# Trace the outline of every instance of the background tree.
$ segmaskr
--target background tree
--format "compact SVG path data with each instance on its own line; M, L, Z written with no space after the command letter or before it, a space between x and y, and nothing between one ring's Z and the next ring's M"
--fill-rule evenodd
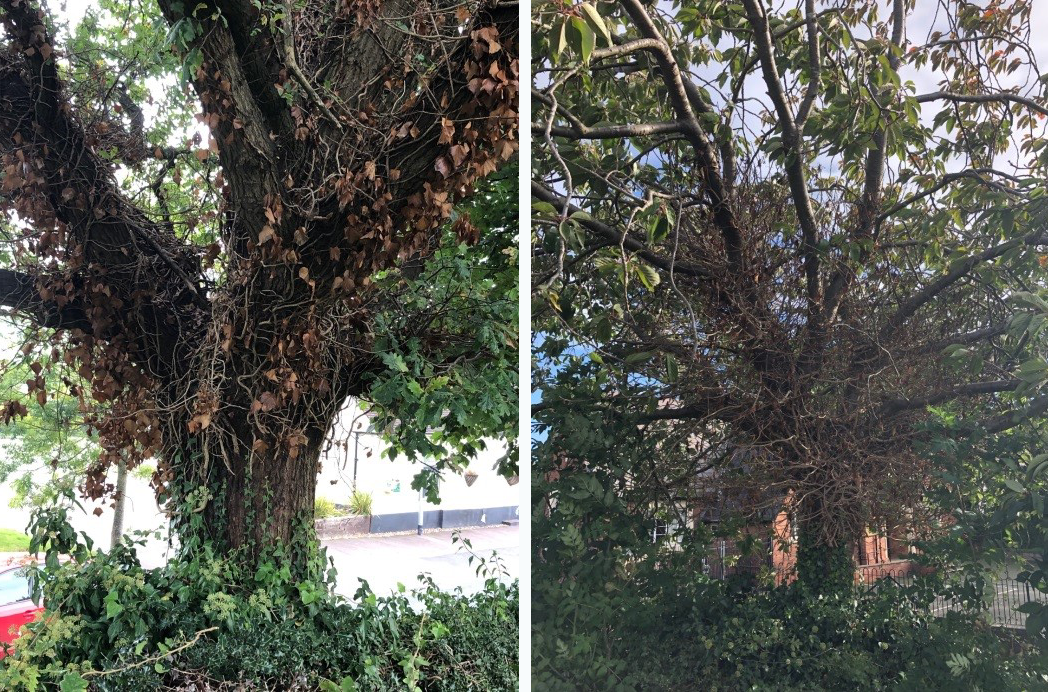
M408 4L157 3L103 4L89 27L66 38L47 15L28 2L0 2L7 44L0 61L0 149L8 265L0 274L0 301L39 327L37 345L77 371L90 386L72 387L103 450L84 487L88 495L102 496L109 465L157 457L156 491L172 505L185 548L203 540L253 560L270 547L291 545L296 566L303 569L310 544L316 470L324 436L346 397L369 399L391 424L390 433L407 454L436 451L419 431L440 427L444 467L483 436L511 431L510 392L489 385L484 368L502 364L515 344L502 324L467 330L453 318L475 299L477 320L493 316L488 291L456 296L455 313L442 304L398 302L399 295L446 247L477 243L477 231L464 216L456 222L454 243L442 230L456 203L472 194L474 184L514 155L516 144L516 8L496 3L423 6ZM470 417L441 405L453 388ZM25 403L12 400L5 409L8 421L26 413ZM31 392L57 387L45 368ZM195 132L187 135L191 102L197 110ZM410 417L396 407L415 400Z
M89 438L80 422L82 418L76 398L58 395L48 397L42 406L37 400L27 406L27 414L0 429L4 447L4 458L0 466L0 480L11 485L14 491L11 504L20 507L42 506L55 501L64 494L73 491L82 482L87 469L96 459L99 451ZM28 382L36 379L36 373L25 364L7 366L1 385L7 400L24 397ZM20 526L8 528L25 529Z
M1045 287L1044 121L1047 101L1031 42L1030 3L909 2L786 3L773 9L758 0L697 2L673 8L623 0L599 5L544 3L536 7L532 130L537 152L533 168L536 328L542 334L536 381L544 396L535 413L540 429L563 422L564 407L641 430L665 442L651 466L680 473L634 470L627 483L649 482L669 497L686 492L700 472L718 472L718 490L759 491L771 502L787 498L801 530L801 578L840 587L852 580L851 546L866 528L902 518L919 521L928 486L943 483L934 455L926 454L932 405L952 415L952 436L993 436L1027 424L1039 430L1048 406L1043 318L1027 307ZM555 468L565 453L540 445L539 453ZM583 369L600 385L575 391Z

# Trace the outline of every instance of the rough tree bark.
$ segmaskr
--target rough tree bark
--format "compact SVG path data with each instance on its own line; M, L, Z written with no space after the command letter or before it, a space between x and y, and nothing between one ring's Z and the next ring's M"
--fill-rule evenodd
M57 329L54 343L91 384L88 394L105 407L90 419L106 451L86 489L95 496L104 493L104 469L121 458L159 457L156 483L160 496L185 509L174 514L188 546L198 537L254 559L271 546L309 544L317 467L323 437L346 396L366 396L369 376L384 366L371 347L371 316L381 303L370 277L404 259L424 260L436 246L442 223L475 182L515 153L517 5L491 0L478 4L423 7L403 0L264 7L246 0L219 0L196 6L159 0L164 17L176 32L192 27L189 59L198 59L192 81L221 166L224 220L218 249L222 274L210 270L209 256L126 199L114 179L112 165L97 153L63 85L55 60L58 54L40 11L22 0L0 0L0 18L11 43L0 55L0 152L4 169L2 207L33 227L18 242L18 270L0 270L0 302L41 325Z

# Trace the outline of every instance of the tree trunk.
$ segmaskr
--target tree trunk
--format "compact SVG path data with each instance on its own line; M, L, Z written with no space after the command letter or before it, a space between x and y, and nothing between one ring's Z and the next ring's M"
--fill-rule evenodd
M232 448L247 452L218 458L195 453L194 468L176 483L190 490L182 496L188 511L175 514L176 528L180 536L183 552L189 555L205 543L251 571L261 562L272 560L290 565L296 579L317 578L325 566L318 563L314 516L315 490L323 438L322 430L314 430L307 441L292 454L285 450L252 451L251 437L225 441Z
M815 593L839 593L854 587L855 565L851 541L838 540L831 544L822 535L821 525L815 523L807 526L802 525L799 540L797 555L798 582L805 588Z
M854 587L855 577L854 539L849 532L842 536L839 532L830 538L826 529L827 512L821 500L813 498L801 503L797 558L798 580L802 587L819 594L842 593Z
M127 476L127 467L126 460L122 459L118 462L117 469L117 481L115 495L114 511L113 522L111 532L111 549L116 547L122 538L126 500Z

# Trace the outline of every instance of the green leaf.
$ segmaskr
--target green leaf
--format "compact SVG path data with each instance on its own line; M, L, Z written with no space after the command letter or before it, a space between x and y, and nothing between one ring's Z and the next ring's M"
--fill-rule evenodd
M106 618L111 620L124 611L124 607L119 601L119 593L115 590L110 590L105 597L104 602L106 609Z
M567 22L563 21L559 21L559 29L555 26L554 31L557 35L557 39L551 42L551 46L553 47L552 56L554 62L558 61L560 56L567 47Z
M665 361L667 373L667 381L672 383L677 381L679 373L678 370L678 364L676 358L671 354L667 353L665 356Z
M658 273L654 268L647 264L642 262L633 262L632 265L634 271L644 286L649 290L653 290L660 282L660 277Z
M607 46L612 46L613 42L611 34L604 21L597 9L593 4L586 2L579 7L588 24L598 33L604 37Z
M1017 493L1026 493L1026 488L1020 483L1012 478L1006 478L1004 481L1005 486L1009 489Z
M534 201L532 204L532 209L533 215L538 217L557 218L559 215L559 211L550 203L542 201Z
M578 38L578 44L572 46L580 55L584 64L589 64L590 56L595 46L596 36L595 32L585 20L578 18L571 18L571 27L577 32Z
M655 245L665 240L675 225L675 216L673 210L668 207L664 207L663 213L655 217L649 231L649 244Z
M642 352L635 352L630 354L625 357L625 362L629 364L635 364L648 361L657 353L653 351L644 351Z
M388 367L402 373L407 372L409 369L403 356L398 353L382 353L382 359Z
M88 688L88 681L83 678L78 672L67 672L62 679L59 688L61 692L85 692Z

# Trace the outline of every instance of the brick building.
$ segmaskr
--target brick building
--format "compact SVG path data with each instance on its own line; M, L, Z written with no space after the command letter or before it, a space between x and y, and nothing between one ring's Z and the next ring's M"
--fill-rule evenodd
M776 498L744 491L732 493L719 489L711 492L698 492L692 505L691 518L697 524L701 523L713 528L725 521L732 520L743 523L737 538L721 538L714 541L707 561L709 574L719 578L742 574L755 574L766 568L773 574L776 583L789 582L795 577L798 531L791 509L790 494ZM911 574L917 569L912 559L915 550L911 543L909 531L901 526L892 527L882 526L868 531L853 546L857 582L871 583L885 577L901 578ZM760 547L745 556L738 543L750 536Z

